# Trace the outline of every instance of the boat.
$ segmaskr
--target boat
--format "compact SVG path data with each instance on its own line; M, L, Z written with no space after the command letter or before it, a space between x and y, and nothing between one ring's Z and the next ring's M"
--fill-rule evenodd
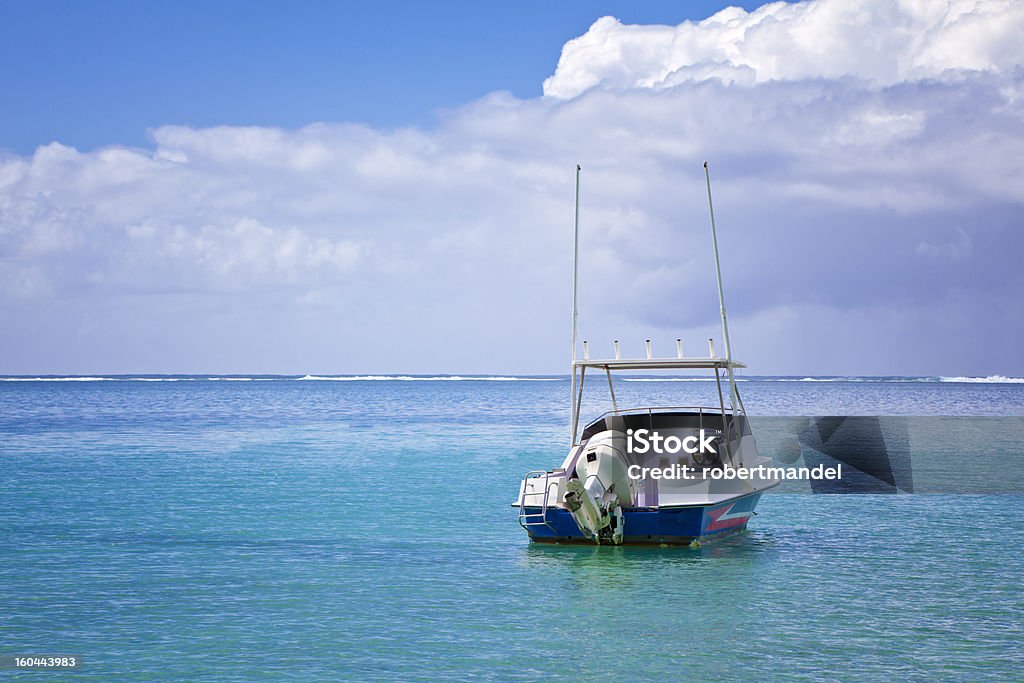
M518 520L533 543L680 545L695 546L745 530L763 493L781 483L769 469L772 459L760 455L736 382L735 370L747 367L733 359L729 337L708 168L704 163L725 355L717 355L713 338L708 340L708 357L684 357L681 338L676 340L676 357L653 357L650 339L645 341L645 358L623 358L617 340L611 357L591 358L587 340L582 342L582 358L577 349L578 326L579 214L580 165L576 170L576 203L572 321L571 447L559 468L529 471L519 485ZM704 406L619 408L611 376L616 372L644 373L664 370L713 372L718 405ZM612 409L579 428L584 385L588 370L606 376Z

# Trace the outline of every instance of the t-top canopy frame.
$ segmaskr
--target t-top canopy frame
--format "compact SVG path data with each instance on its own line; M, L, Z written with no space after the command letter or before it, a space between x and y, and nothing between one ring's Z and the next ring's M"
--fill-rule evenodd
M574 395L571 408L572 420L572 446L578 445L579 422L582 405L584 381L587 368L603 369L606 375L614 413L619 412L611 375L612 371L626 370L707 369L713 370L724 424L727 413L721 383L721 371L726 370L730 384L730 412L745 415L745 409L732 376L732 370L746 368L745 363L720 357L702 358L586 359L572 361Z

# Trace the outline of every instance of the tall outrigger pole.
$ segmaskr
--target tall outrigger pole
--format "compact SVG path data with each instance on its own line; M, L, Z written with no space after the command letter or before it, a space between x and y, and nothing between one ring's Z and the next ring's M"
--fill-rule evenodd
M578 303L577 298L578 276L579 246L579 206L581 165L577 164L576 169L575 204L574 239L573 281L572 294L572 350L571 357L572 387L571 402L572 408L570 430L574 442L576 433L579 407L577 400L577 370L576 366L577 354L578 319Z
M704 165L712 233L718 293L720 304L720 312L725 349L727 370L730 390L730 403L734 416L738 407L742 408L742 404L738 396L732 364L732 358L730 341L727 323L727 317L724 296L718 246L709 175L708 162L704 161Z

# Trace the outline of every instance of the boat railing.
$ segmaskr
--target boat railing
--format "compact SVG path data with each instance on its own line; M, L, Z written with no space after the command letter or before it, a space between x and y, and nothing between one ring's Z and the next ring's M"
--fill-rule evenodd
M641 414L646 413L651 414L655 413L687 411L695 411L702 415L706 413L713 415L720 415L724 412L721 407L715 406L660 406L654 407L644 406L640 407L619 409L606 411L597 418L591 421L589 426L610 415L615 416L619 416L627 414ZM724 407L725 414L737 414L742 415L744 411L734 410L730 407Z
M522 482L519 503L519 524L528 531L530 526L546 526L553 530L549 522L547 513L550 503L550 491L553 480L566 477L565 471L532 470L526 474ZM530 479L538 479L544 477L543 491L528 491ZM536 503L528 506L527 501L527 496L540 499L540 512L526 513L526 507L539 507Z

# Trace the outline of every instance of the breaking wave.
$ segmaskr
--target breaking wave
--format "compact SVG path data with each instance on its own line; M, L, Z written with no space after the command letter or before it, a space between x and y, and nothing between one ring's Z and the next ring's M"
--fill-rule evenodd
M1024 378L1014 377L1008 377L1000 375L994 375L985 377L940 377L939 382L964 383L982 383L1005 384L1015 384L1024 383Z
M791 376L756 376L736 377L737 382L826 383L974 383L997 384L1024 384L1024 378L994 375L985 377L952 377L940 376L920 377L898 376L878 376L874 377L856 376L801 377ZM699 382L714 381L714 377L684 377L646 378L621 378L629 382Z
M461 376L457 375L427 376L393 375L330 376L305 375L299 380L326 381L512 381L516 382L531 381L564 381L561 377L526 377L504 376Z
M0 381L15 382L83 382L106 381L117 381L116 378L100 377L88 377L85 376L81 377L1 377Z
M992 384L1007 383L1024 383L1024 378L1007 377L999 375L984 377L947 377L943 376L919 377L896 376L876 377L811 377L795 378L791 377L785 378L758 378L762 381L795 382L830 382L853 383L988 383Z

